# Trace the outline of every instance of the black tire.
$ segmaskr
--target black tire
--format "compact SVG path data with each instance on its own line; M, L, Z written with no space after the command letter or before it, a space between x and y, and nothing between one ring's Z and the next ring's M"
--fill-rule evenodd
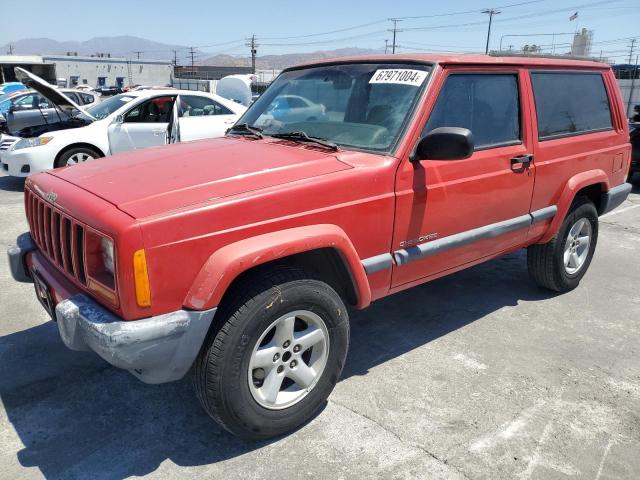
M636 172L631 172L628 177L627 182L631 183L634 185L639 186L640 184L640 173Z
M346 308L340 296L328 285L297 269L277 268L262 271L261 275L252 275L227 296L236 298L220 309L214 318L215 325L210 332L193 367L192 378L196 394L205 411L229 432L247 439L264 439L280 435L298 428L316 415L324 405L340 376L346 359L349 340L349 326ZM261 337L277 319L294 310L309 310L321 317L327 328L329 341L328 356L323 372L311 390L297 403L279 410L268 409L258 403L251 392L248 377L250 360L255 346Z
M598 235L598 215L595 206L587 197L577 197L555 237L549 243L532 245L527 248L527 259L529 276L540 286L556 292L566 292L576 288L588 269L595 251ZM577 272L570 274L565 267L564 260L564 252L570 228L583 218L591 224L591 239L588 252L583 264Z
M76 147L78 148L73 148L63 153L56 159L54 167L57 168L68 166L67 163L69 159L77 155L88 156L94 159L102 157L100 153L93 149L86 147Z

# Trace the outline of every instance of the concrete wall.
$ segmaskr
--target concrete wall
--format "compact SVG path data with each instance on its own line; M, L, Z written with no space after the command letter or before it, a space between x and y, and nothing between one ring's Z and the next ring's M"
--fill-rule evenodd
M124 58L48 56L42 56L45 63L55 64L57 78L66 80L68 86L73 87L73 77L77 77L78 84L87 84L93 87L99 86L99 78L104 77L106 85L110 86L118 84L117 80L121 78L124 86L129 86L129 67L131 71L131 83L152 86L163 86L171 83L171 78L174 67L168 62L141 60L133 60L129 63Z
M635 79L633 91L632 93L632 79L616 79L620 89L625 108L627 112L627 116L630 116L634 105L640 104L640 79Z

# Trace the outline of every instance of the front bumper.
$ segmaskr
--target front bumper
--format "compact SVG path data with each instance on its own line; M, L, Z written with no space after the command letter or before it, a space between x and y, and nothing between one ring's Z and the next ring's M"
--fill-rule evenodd
M13 150L13 144L10 149L0 151L0 168L6 173L12 176L21 177L27 177L33 174L52 169L54 166L54 159L56 155L56 151L47 145ZM3 140L10 137L3 136Z
M145 383L165 383L182 378L190 368L200 350L217 308L204 311L181 310L140 320L124 321L81 292L65 298L68 292L57 291L51 296L55 299L63 299L55 306L55 316L61 338L69 349L81 351L93 351L112 365L129 371ZM17 245L8 249L9 264L13 279L22 282L34 282L27 267L26 256L36 248L28 232L17 237ZM52 290L54 284L48 284Z
M178 380L184 376L190 368L203 343L216 310L198 311L181 310L141 320L123 321L83 294L78 294L58 304L55 309L60 336L69 349L82 351L91 350L116 367L128 370L145 383L162 383Z

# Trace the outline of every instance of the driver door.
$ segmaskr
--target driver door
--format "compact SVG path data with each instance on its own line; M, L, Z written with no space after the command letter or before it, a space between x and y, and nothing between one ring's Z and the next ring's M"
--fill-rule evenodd
M162 145L166 143L167 131L175 97L165 95L149 99L135 106L122 116L122 122L114 122L108 128L108 136L111 155L130 150Z
M525 73L522 69L475 68L451 68L444 71L438 97L420 136L438 127L462 127L471 130L475 143L475 151L469 158L457 160L424 160L416 163L405 160L398 174L396 189L398 193L393 245L398 263L393 272L392 287L399 288L435 277L523 244L530 224L529 214L535 175L532 153L532 135L528 117L522 113L532 109Z

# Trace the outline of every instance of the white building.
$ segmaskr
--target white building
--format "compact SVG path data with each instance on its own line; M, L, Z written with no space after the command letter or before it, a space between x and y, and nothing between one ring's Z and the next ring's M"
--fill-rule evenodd
M15 80L13 67L19 66L32 72L53 84L64 84L69 87L84 84L94 87L105 85L110 86L124 86L140 84L154 86L164 86L170 84L173 71L173 65L167 61L119 58L54 55L31 56L15 55L0 56L0 83Z

